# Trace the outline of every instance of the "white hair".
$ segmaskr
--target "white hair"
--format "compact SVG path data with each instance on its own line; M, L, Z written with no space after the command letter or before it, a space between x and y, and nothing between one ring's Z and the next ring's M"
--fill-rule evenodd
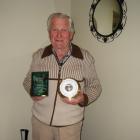
M56 17L64 19L68 19L70 27L69 26L69 31L74 33L75 32L74 25L73 21L71 17L65 14L61 13L55 13L51 14L48 18L47 23L47 28L49 32L51 28L51 22L54 17Z

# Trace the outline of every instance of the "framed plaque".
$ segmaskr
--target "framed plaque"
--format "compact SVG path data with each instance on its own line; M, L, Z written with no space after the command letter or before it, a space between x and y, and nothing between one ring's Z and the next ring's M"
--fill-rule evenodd
M31 79L31 96L48 96L48 87L49 79L48 81L49 76L49 72L32 72Z

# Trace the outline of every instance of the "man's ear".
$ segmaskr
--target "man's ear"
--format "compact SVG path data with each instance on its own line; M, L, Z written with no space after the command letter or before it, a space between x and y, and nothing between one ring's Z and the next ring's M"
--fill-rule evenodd
M50 40L51 38L50 31L48 31L48 36Z
M70 39L72 42L75 32L70 32Z

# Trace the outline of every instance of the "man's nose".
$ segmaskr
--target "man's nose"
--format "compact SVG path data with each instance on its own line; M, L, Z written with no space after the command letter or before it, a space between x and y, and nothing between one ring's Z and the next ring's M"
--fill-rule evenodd
M62 32L63 31L59 30L57 32L57 37L62 37Z

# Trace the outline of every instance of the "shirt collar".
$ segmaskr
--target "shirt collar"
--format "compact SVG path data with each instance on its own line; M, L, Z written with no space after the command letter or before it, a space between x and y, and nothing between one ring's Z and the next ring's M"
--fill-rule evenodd
M83 59L83 55L80 48L74 44L71 44L72 47L70 48L72 48L71 55L76 58ZM46 57L52 54L53 54L52 45L50 45L45 48L43 53L41 57L42 58Z
M70 45L70 48L68 52L67 51L67 55L66 53L64 57L67 57L71 55L72 49L72 45ZM52 50L52 51L55 56L56 54L56 53L53 47Z

